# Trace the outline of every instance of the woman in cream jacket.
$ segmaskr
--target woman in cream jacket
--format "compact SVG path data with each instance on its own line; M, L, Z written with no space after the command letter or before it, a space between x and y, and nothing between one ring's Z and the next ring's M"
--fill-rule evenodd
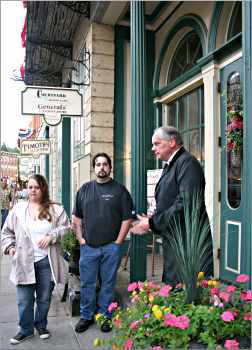
M4 254L9 254L12 259L12 268L10 276L10 280L16 285L20 332L9 341L13 344L17 344L34 335L34 327L42 340L50 337L50 333L47 329L47 316L49 311L52 292L54 283L64 283L67 275L66 266L61 254L60 239L69 230L69 220L62 206L55 204L50 200L47 182L43 176L35 174L30 177L28 184L28 202L21 202L15 205L10 212L1 232L1 248ZM36 308L34 316L34 310L35 292L36 294Z

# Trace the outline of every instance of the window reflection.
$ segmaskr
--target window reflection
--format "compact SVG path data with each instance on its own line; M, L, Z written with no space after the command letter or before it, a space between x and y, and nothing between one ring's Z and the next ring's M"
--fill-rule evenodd
M226 126L227 124L226 133L227 155L227 176L228 182L227 186L228 202L231 207L235 209L240 206L241 198L242 174L242 157L243 135L243 115L242 106L243 102L240 78L240 74L237 72L233 72L229 77L227 81L227 107Z

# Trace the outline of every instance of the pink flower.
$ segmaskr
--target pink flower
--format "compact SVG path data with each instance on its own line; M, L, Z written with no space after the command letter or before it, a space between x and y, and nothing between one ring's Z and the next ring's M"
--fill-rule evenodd
M236 278L236 282L242 283L246 283L249 279L249 276L245 274L242 274L240 275Z
M227 286L226 290L228 293L232 293L236 291L237 288L233 285L228 285L230 286Z
M160 289L159 294L160 296L164 297L168 297L169 295L169 293L172 288L170 285L166 285Z
M179 315L176 319L176 323L175 324L176 328L185 329L189 327L189 324L190 322L188 317L184 315L180 316Z
M224 346L226 349L233 350L238 350L239 348L239 343L235 340L226 340Z
M138 288L140 289L144 289L144 283L139 281L138 284Z
M230 298L230 294L226 292L220 292L219 294L220 298L226 302L228 302Z
M243 319L249 321L251 321L251 312L247 312L244 316Z
M206 280L202 280L201 282L201 286L204 288L208 288L208 281Z
M183 284L182 283L178 283L175 287L177 289L182 289L183 288Z
M252 290L247 290L249 291L242 291L240 294L240 299L243 301L251 301L251 296L252 298L251 291Z
M164 324L167 326L175 327L177 317L176 319L176 316L170 313L169 313L165 315L164 318Z
M114 320L114 325L115 323L116 328L120 328L121 324L121 320L120 319L118 320Z
M128 292L131 292L138 288L138 283L134 282L128 285Z
M132 348L133 344L133 340L129 338L124 344L124 350L130 350Z
M164 349L160 346L156 346L152 347L152 350L160 350Z
M210 296L218 295L219 293L219 292L218 288L211 288L210 294L212 295Z
M229 311L226 311L221 314L221 319L225 322L230 322L234 320L234 318L233 313Z
M115 303L111 303L108 308L108 310L110 313L115 309L118 307L118 303L116 301Z
M139 325L139 321L135 321L131 322L131 324L129 326L129 328L133 330L137 329Z

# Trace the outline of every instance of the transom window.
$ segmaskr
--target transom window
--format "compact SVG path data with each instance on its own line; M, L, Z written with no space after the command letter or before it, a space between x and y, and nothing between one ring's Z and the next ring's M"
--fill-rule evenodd
M178 46L173 57L171 64L167 83L169 83L176 79L194 66L196 65L197 60L203 56L203 52L201 42L199 37L195 31L192 31L186 35L181 41Z
M232 17L231 17L228 31L227 40L231 39L233 37L241 32L242 32L242 3L240 2L238 2L235 7L232 13Z
M164 109L164 125L170 125L176 127L180 132L182 136L184 143L185 148L193 154L201 163L204 167L204 91L203 87L198 88L166 105Z

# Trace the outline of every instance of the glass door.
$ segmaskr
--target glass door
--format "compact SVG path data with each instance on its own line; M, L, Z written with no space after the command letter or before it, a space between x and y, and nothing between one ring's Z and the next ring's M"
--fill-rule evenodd
M221 162L221 230L220 279L233 282L238 274L245 273L244 270L243 252L245 248L245 235L242 218L244 206L243 169L243 93L242 89L243 85L243 73L242 58L225 67L220 71L221 83L221 135L222 139Z

